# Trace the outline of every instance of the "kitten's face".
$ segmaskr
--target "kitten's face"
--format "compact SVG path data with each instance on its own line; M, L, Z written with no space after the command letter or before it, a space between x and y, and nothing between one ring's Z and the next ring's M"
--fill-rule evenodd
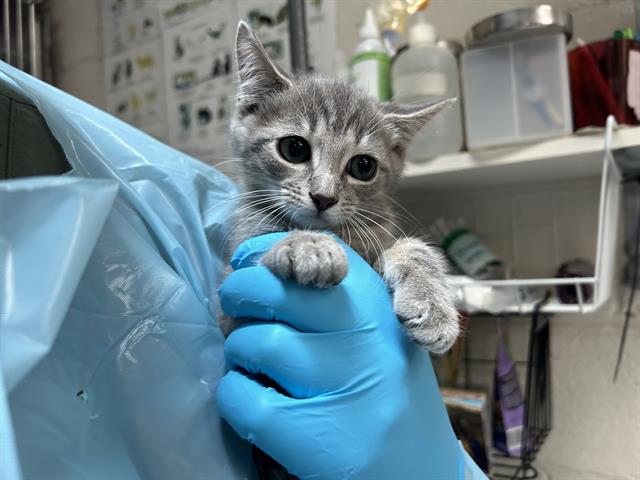
M280 216L282 220L300 228L338 229L347 222L357 222L362 213L375 220L375 214L388 211L389 198L401 175L404 152L412 136L431 116L442 108L444 102L435 106L407 109L390 104L378 103L363 92L342 81L314 76L295 78L288 76L272 64L256 37L245 24L241 23L238 30L237 50L240 85L236 111L231 126L232 145L236 156L241 158L245 184L248 190L258 190L273 194L272 201L259 204Z

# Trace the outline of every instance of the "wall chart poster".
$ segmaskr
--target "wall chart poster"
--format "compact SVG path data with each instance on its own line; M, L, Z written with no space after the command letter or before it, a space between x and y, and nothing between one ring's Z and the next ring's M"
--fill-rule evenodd
M242 17L252 26L272 58L286 69L290 69L290 51L286 0L102 0L107 108L109 112L181 150L210 163L224 162L229 158L228 131L236 84L236 77L233 48L237 23ZM336 0L306 0L307 26L310 62L315 71L331 73L333 69L336 35L335 18Z
M105 59L105 78L107 111L135 126L161 139L165 139L167 130L165 116L161 32L157 6L153 3L142 0L103 0L102 5L103 31Z
M185 16L183 20L164 30L165 82L167 92L166 99L170 143L177 148L204 159L211 163L218 163L226 153L229 119L235 87L233 48L237 18L233 4L227 0L208 3L197 15Z

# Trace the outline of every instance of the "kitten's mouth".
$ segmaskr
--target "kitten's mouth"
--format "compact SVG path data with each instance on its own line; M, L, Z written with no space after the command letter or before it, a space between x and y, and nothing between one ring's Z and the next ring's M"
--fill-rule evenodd
M311 228L319 228L317 229L333 227L334 222L330 217L328 211L319 212L315 209L302 208L297 210L292 216L291 219L296 226L304 229Z

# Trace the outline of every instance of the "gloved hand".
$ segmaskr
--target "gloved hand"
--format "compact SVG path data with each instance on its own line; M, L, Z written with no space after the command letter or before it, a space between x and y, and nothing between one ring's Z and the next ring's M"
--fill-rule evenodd
M453 433L438 388L428 354L406 338L393 311L390 295L384 282L365 261L345 245L349 260L349 273L337 287L318 289L280 280L264 267L256 264L259 258L286 234L274 233L248 240L237 249L231 263L235 270L222 285L220 295L222 308L229 316L261 319L236 329L225 342L226 359L232 369L220 382L217 394L220 413L241 437L256 445L293 474L303 479L459 479L465 477L465 456ZM256 382L254 373L266 375L286 391L288 396Z

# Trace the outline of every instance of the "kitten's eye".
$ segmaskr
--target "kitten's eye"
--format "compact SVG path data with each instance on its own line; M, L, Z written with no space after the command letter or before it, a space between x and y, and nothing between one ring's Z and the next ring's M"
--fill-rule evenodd
M355 178L362 181L368 181L373 178L377 170L377 162L373 157L366 155L357 155L350 159L347 165L346 169L349 174Z
M307 141L303 138L298 136L292 136L288 137L280 138L278 145L278 151L283 158L289 162L294 163L299 163L307 161L311 158L311 148Z

